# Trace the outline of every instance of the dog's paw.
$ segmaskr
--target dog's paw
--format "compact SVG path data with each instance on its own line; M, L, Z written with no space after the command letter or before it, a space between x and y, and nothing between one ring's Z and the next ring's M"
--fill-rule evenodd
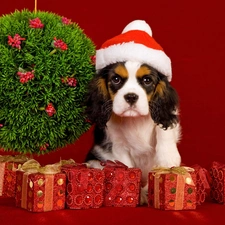
M140 205L144 205L148 204L148 185L145 186L141 188Z
M178 151L173 151L175 152L169 152L168 154L164 152L163 154L156 154L154 162L155 165L153 166L158 167L167 167L167 168L180 166L181 160L181 159L180 155Z

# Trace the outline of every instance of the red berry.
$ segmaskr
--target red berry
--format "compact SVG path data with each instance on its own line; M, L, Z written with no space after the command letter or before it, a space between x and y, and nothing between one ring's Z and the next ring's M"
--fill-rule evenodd
M53 116L56 112L56 111L52 103L49 103L46 108L45 110L49 116Z

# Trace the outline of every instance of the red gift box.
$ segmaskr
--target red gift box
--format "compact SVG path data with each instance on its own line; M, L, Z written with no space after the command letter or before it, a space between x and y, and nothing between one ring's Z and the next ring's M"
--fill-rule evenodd
M196 174L194 173L192 168L184 167L173 167L171 168L161 168L154 170L149 173L149 179L148 202L148 206L150 206L158 209L169 210L189 210L196 209L196 185L195 187L196 179Z
M138 168L129 168L125 165L118 161L113 162L111 161L105 161L107 162L102 165L104 166L103 170L105 174L105 179L104 200L103 205L107 206L124 207L122 206L136 207L140 202L141 177L141 170Z
M24 169L24 171L20 170L16 170L16 206L26 209L33 212L42 212L56 210L65 209L65 197L66 179L66 175L60 172L58 165L55 167L45 170L48 166L52 167L52 165L48 165L45 167L38 167L34 168Z
M16 179L16 169L23 163L27 160L27 157L19 155L15 156L7 155L3 156L0 156L0 197L15 197Z
M210 174L211 178L212 178L210 195L212 200L217 203L225 204L225 164L218 162L214 161L211 166L210 170Z
M104 181L105 175L101 169L87 168L85 164L80 165L68 165L62 166L61 170L66 173L67 178L66 193L66 207L70 209L79 209L98 208L102 206L103 201L103 197Z
M209 198L210 194L210 187L211 179L209 171L206 169L197 164L194 165L190 167L196 171L194 171L196 175L196 201L197 205L201 205L203 203Z

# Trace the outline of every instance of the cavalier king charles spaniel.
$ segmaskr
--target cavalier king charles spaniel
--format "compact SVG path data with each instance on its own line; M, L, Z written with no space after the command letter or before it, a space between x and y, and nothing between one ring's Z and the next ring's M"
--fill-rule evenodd
M90 166L96 168L102 168L100 162L117 160L130 167L140 168L142 172L142 182L141 204L147 203L148 173L155 167L168 167L179 166L181 159L177 147L177 143L180 138L180 128L178 112L178 94L168 81L168 76L164 75L152 66L148 64L133 60L119 61L105 66L97 71L96 75L91 81L88 87L87 97L85 102L86 106L86 113L89 120L95 124L94 129L94 144L92 148L89 152L86 159Z

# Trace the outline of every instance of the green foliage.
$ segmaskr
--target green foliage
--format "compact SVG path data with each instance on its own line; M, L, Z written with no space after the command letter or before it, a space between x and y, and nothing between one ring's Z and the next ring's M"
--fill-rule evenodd
M72 143L91 127L86 120L83 114L84 109L83 102L87 84L94 75L94 64L91 57L95 55L95 47L90 38L86 36L81 28L75 23L62 23L62 17L54 13L39 11L35 13L25 9L0 17L0 147L6 151L11 150L21 153L42 154L58 149ZM9 35L13 38L17 34L26 39L17 42L18 46L14 46L9 43ZM67 46L67 50L62 50L54 45L54 38L62 40ZM40 28L30 27L30 21L39 18L44 27ZM31 72L34 77L22 82L18 72L24 73ZM51 103L56 111L51 115L47 114L46 107ZM73 78L76 82L76 86L67 83L68 78Z

